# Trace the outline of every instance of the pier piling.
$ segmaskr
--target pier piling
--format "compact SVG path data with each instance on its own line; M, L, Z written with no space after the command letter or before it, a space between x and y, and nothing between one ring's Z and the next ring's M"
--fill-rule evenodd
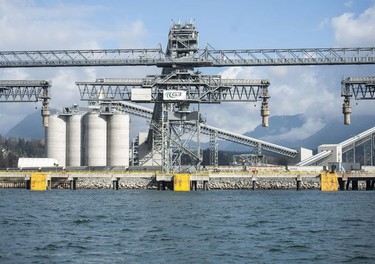
M117 178L113 180L113 190L119 190L119 184L120 178Z
M72 178L70 181L70 189L72 190L76 190L77 186L76 184L77 180L77 178Z
M358 180L352 180L352 190L358 190Z
M203 181L203 190L207 190L205 191L209 190L208 181Z
M297 175L296 180L296 190L299 191L301 187L302 178L301 175Z
M256 188L257 177L255 176L253 176L252 179L252 190L255 190Z

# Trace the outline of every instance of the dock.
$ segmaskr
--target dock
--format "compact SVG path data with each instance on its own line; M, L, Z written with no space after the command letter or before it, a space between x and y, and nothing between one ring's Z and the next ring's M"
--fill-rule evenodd
M298 190L311 189L320 189L320 173L313 171L294 171L260 170L258 171L209 171L189 174L189 180L190 190L229 189L294 189ZM173 190L173 184L174 174L167 174L160 172L145 171L139 172L83 171L46 171L46 189L69 189L73 190L80 189L144 189ZM337 190L374 190L375 180L375 172L352 172L350 173L337 173L337 179L338 183ZM31 178L33 171L0 171L0 188L23 188L30 189Z

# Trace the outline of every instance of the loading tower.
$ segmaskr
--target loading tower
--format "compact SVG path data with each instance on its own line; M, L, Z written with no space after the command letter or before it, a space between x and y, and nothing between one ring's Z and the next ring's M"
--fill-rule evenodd
M261 113L263 126L268 126L269 109L268 102L269 95L268 90L269 80L223 79L217 75L204 75L198 71L194 71L193 66L188 64L176 64L163 66L161 75L149 76L143 79L99 79L94 82L77 82L82 100L106 102L111 101L128 101L150 103L154 105L147 139L150 155L146 155L146 160L137 162L144 165L150 158L163 168L166 172L183 170L182 156L188 157L192 166L199 171L203 156L200 144L200 135L208 130L208 126L200 126L203 122L200 113L200 104L216 104L226 102L254 102L261 101ZM172 24L169 33L166 54L166 58L172 60L193 61L198 51L198 32L193 23L178 24ZM217 148L215 152L211 152L212 162L217 165ZM209 131L211 142L216 141L216 134ZM191 105L197 105L196 110L191 110ZM292 156L297 155L296 151L290 150Z

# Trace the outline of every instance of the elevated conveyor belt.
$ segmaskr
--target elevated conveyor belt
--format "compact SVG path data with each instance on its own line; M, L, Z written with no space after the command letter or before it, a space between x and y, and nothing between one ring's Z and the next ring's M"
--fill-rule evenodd
M226 140L243 145L248 146L255 148L259 148L265 151L289 157L295 157L299 153L295 150L270 143L256 139L246 136L232 132L217 128L205 124L201 124L200 129L201 133L208 135L216 131L218 137L222 139Z
M363 142L368 140L375 132L375 127L373 127L359 134L344 141L340 143L342 150L343 153L352 148L353 146L361 144Z
M124 102L118 101L120 102L102 103L100 104L105 107L108 103L109 104L112 106L119 106L124 112L137 116L145 118L150 119L152 118L153 110L149 108L145 107L139 105L126 102Z
M295 157L299 153L295 150L270 143L256 139L236 133L217 128L204 124L200 124L200 132L203 134L209 135L212 133L217 133L218 138L236 143L247 146L260 149L272 153L289 157ZM122 110L128 113L147 118L151 119L153 110L145 107L141 107L135 104L119 102L122 107Z
M329 150L325 150L321 152L306 159L296 164L296 166L307 166L311 165L316 164L323 160L329 156L330 156L332 152Z
M374 127L365 131L338 144L341 148L341 153L345 153L350 150L363 143L371 139L371 138L375 133L375 127ZM325 150L298 163L297 166L304 166L317 164L320 161L322 161L331 154L331 151L327 150Z

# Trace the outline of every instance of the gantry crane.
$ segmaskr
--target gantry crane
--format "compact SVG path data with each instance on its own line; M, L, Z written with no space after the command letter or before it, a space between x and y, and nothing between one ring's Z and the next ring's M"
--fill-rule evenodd
M143 79L99 79L94 82L77 82L81 95L81 100L96 101L128 101L150 103L154 105L147 141L151 155L145 155L164 168L166 172L182 169L182 154L187 155L195 169L199 170L202 159L200 143L200 125L203 121L200 115L199 104L210 104L226 102L262 102L261 111L264 126L268 126L269 109L267 101L269 97L268 91L269 81L265 80L224 79L216 75L204 75L197 71L194 72L192 66L184 64L176 66L166 65L163 69L161 75L149 76ZM166 55L173 59L182 59L191 60L198 50L198 32L192 23L176 24L171 27L168 38L168 42ZM191 104L198 104L198 110L194 111L190 109Z
M41 114L43 119L43 123L44 127L48 127L48 117L50 114L50 107L49 103L51 82L43 80L0 80L0 102L36 102L41 101L42 103Z
M114 100L146 101L154 103L148 141L160 154L162 165L167 170L173 169L175 159L181 156L173 151L175 147L178 153L189 153L198 167L200 163L199 144L195 152L191 152L177 141L182 137L182 132L194 127L197 139L199 143L200 118L199 111L194 112L189 109L190 104L213 103L219 103L227 101L262 101L261 114L263 118L263 125L267 125L269 113L268 102L268 80L251 81L243 80L224 80L217 76L206 76L193 69L204 67L259 66L326 65L359 65L375 63L375 47L343 48L282 49L215 50L207 46L204 50L198 48L198 33L193 23L189 22L184 24L178 23L173 24L169 33L167 48L165 52L161 48L151 49L114 49L92 50L61 50L39 51L0 51L0 68L23 67L56 67L89 66L156 66L162 68L162 74L158 76L150 76L143 79L122 79L118 80L100 79L91 83L77 83L81 90L81 96L87 100L104 102ZM179 136L174 139L173 133ZM168 149L173 149L168 154Z
M344 97L343 109L344 119L344 124L350 125L350 115L352 111L350 102L350 98L354 97L355 100L370 100L375 99L375 77L348 77L342 81L341 97Z

